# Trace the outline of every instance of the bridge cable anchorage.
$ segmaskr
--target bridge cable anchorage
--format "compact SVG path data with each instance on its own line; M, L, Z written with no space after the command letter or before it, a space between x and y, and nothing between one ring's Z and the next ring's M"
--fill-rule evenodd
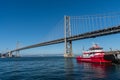
M72 40L68 40L69 37L71 37L71 32L70 21L70 17L68 16L64 16L64 29L65 33L64 31L65 40L64 38L65 44L65 51L64 56L65 58L72 57L73 57L72 48Z

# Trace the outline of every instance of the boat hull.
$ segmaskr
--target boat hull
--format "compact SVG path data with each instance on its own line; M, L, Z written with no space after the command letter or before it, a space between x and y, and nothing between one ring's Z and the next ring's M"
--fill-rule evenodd
M108 60L104 60L106 59L99 57L101 58L96 57L84 58L79 56L75 58L77 59L76 60L79 62L85 62L98 63L110 63L112 62Z

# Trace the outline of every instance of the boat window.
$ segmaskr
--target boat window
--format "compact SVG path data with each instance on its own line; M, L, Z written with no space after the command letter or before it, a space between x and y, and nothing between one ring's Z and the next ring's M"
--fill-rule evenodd
M102 50L104 48L91 48L88 50Z

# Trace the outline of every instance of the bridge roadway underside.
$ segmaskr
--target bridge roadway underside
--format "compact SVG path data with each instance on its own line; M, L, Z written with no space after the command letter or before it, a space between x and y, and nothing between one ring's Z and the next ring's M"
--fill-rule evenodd
M120 26L115 26L117 27L114 27L103 29L90 32L89 32L82 34L72 36L67 38L69 40L73 40L71 41L78 40L89 38L93 38L106 35L118 33L120 32ZM32 48L43 46L49 45L53 44L62 43L64 42L64 38L59 39L46 42L36 44L24 47L10 51L11 52L19 51L22 50Z

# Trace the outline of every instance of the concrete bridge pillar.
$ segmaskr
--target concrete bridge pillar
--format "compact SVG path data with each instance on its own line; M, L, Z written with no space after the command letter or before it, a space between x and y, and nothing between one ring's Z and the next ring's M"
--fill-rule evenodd
M15 57L20 57L19 51L16 51L16 53Z
M12 52L10 50L8 53L8 57L12 57Z

